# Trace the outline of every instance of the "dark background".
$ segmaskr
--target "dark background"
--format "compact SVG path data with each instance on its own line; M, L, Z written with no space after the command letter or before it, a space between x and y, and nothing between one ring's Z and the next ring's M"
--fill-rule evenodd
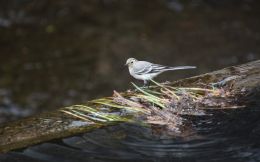
M127 58L134 57L140 60L146 60L157 63L174 66L181 65L195 65L199 69L186 71L169 72L156 79L161 81L178 79L258 59L260 58L260 1L256 0L155 0L148 1L132 0L80 0L76 1L68 0L59 1L47 0L0 0L0 122L10 121L44 111L53 110L67 105L78 104L97 97L110 96L113 90L122 91L132 87L130 82L135 80L130 77L127 68L123 66Z

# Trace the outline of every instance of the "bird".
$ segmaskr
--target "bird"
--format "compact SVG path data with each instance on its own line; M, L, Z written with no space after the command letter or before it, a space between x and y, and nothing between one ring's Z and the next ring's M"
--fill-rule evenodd
M150 85L148 85L150 80L151 80L160 74L164 72L169 71L185 69L193 69L197 67L195 66L181 66L173 67L156 64L146 61L138 61L137 59L133 58L128 58L125 65L129 67L128 68L130 75L136 79L145 81L144 82L144 86Z

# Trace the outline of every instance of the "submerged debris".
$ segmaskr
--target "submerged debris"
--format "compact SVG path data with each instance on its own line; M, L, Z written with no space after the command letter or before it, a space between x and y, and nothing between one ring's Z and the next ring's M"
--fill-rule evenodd
M85 120L93 120L97 122L133 122L133 116L137 115L142 117L141 122L155 126L160 126L164 128L168 131L174 132L176 134L182 133L182 128L185 124L185 119L184 115L195 116L206 115L206 109L229 109L240 108L244 106L235 105L235 98L230 91L230 88L225 88L211 86L206 88L202 87L175 87L165 84L158 83L152 80L152 81L156 85L149 88L142 88L132 83L136 90L131 92L131 90L121 94L115 91L114 92L113 97L104 98L91 101L92 107L83 105L78 105L66 108L62 110L63 112Z

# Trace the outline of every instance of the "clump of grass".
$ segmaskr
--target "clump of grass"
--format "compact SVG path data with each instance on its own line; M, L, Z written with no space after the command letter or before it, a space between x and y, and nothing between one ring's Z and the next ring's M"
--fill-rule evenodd
M218 89L213 87L211 88L189 87L174 87L167 85L158 83L153 80L151 80L156 86L155 88L153 85L153 89L149 89L149 91L143 88L139 87L133 83L132 83L134 87L138 90L139 93L136 93L136 97L145 102L150 103L155 106L162 109L169 108L188 109L186 108L193 109L207 109L209 106L212 110L213 107L217 109L221 106L223 109L223 105L221 105L213 98L215 97L220 98L218 97L224 98L229 97L231 93L227 93L222 89ZM179 111L179 113L183 114L183 111ZM228 105L226 105L226 108L228 108Z
M108 97L95 100L89 102L85 105L76 105L68 107L60 111L83 120L99 122L129 122L133 121L132 118L135 114L140 114L144 116L143 121L147 123L159 125L166 125L171 130L176 132L183 123L183 119L181 115L204 115L206 109L229 109L240 108L239 106L233 105L231 101L225 102L232 97L231 93L221 88L216 88L212 86L206 88L202 87L174 87L166 84L162 84L151 80L154 84L154 86L147 88L140 87L133 83L132 84L136 90L134 91L129 91L121 94L115 91L113 97ZM100 108L105 108L105 112Z

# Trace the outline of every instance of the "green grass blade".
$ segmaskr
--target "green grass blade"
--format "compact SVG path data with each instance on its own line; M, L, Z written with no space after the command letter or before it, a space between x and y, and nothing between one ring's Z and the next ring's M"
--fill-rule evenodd
M138 90L144 94L148 96L153 97L159 99L160 99L160 98L145 91L136 85L132 82L132 85Z

